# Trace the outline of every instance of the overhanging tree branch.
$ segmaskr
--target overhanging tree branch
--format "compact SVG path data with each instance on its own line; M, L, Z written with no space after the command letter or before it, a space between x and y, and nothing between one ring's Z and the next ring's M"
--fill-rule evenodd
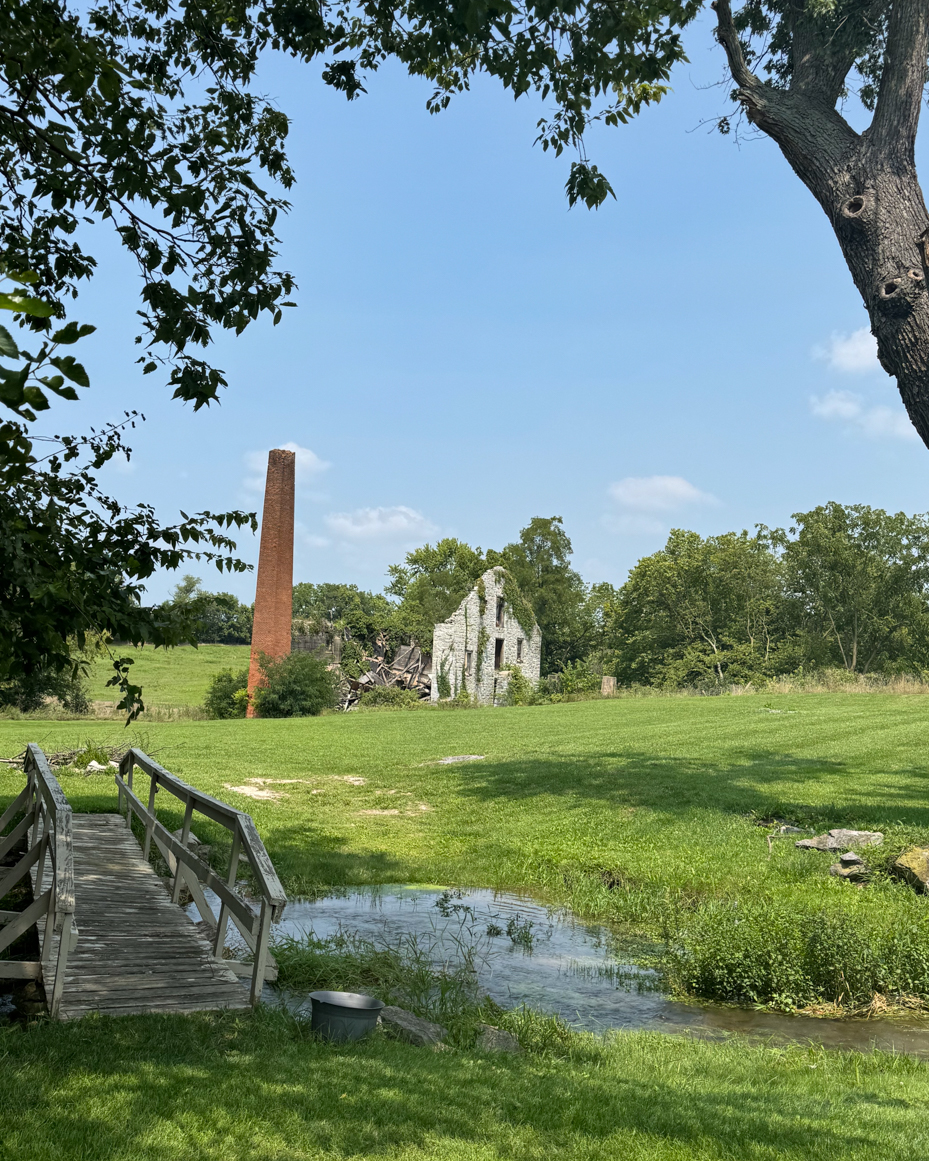
M891 11L885 56L875 113L868 135L870 141L879 152L895 156L913 165L915 142L929 54L929 0L895 0Z
M744 56L738 34L733 21L729 0L713 0L711 6L717 17L717 39L726 52L730 69L733 79L740 89L751 91L764 87L764 83L749 69Z

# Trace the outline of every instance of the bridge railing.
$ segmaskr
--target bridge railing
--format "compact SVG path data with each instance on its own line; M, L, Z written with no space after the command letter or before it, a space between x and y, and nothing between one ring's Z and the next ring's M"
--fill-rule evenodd
M130 749L121 761L115 779L119 794L119 807L130 827L133 815L144 825L143 854L148 859L153 842L167 863L172 877L172 901L178 903L182 888L187 887L201 917L213 932L213 955L221 958L230 919L254 956L251 964L225 959L224 965L240 976L251 976L250 998L253 1004L258 1001L265 978L273 978L274 970L270 961L269 944L271 922L280 918L287 897L251 817L185 783L138 749ZM226 828L231 834L231 850L228 874L225 881L187 847L195 812ZM185 806L180 838L169 832L156 816L156 796L163 790ZM241 855L252 871L260 903L257 914L235 891ZM134 791L134 775L137 767L149 777L147 807ZM204 889L211 890L220 902L218 917L205 897Z
M40 957L34 961L0 959L0 978L41 979L44 983L49 1014L54 1018L58 1016L68 955L76 943L72 823L71 809L40 748L29 743L23 763L28 784L0 818L0 859L5 858L26 838L28 848L12 867L0 871L0 900L34 870L33 900L24 911L0 911L0 954L34 925L39 935ZM7 835L2 834L21 813L22 817Z

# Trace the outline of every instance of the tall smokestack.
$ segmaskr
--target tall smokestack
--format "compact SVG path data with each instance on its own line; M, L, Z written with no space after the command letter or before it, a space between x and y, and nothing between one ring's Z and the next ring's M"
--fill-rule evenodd
M259 653L276 660L289 654L291 650L295 476L295 453L275 448L269 453L261 532L249 672L247 717L255 717L252 698L261 678Z

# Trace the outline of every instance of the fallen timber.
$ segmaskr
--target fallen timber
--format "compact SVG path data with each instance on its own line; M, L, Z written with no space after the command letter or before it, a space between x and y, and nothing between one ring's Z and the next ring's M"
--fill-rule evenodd
M363 658L370 668L357 678L349 679L340 707L345 710L353 709L359 702L362 694L379 686L392 687L415 692L420 699L428 699L431 691L431 658L414 645L402 645L397 648L392 661L387 659L387 640L382 632L374 645L371 653Z
M111 1014L245 1008L259 1000L264 981L277 974L269 948L271 923L280 917L287 898L250 816L184 783L137 749L125 753L115 775L119 814L74 814L38 746L30 745L26 757L27 787L0 818L0 859L18 855L12 869L0 868L0 898L31 873L34 901L23 912L0 912L0 953L33 925L39 935L39 958L28 962L0 959L0 977L33 978L43 982L52 1018L75 1019L92 1012ZM220 878L191 843L194 815L202 815L231 832L229 872ZM156 815L156 798L162 792L184 808L184 826L172 834ZM225 948L230 922L251 953L251 963L226 958ZM251 870L253 899L250 906L234 889L242 864ZM166 886L149 859L155 848L170 871ZM182 894L193 899L202 921L195 925L181 905ZM147 778L147 804L136 794L137 771ZM204 892L210 891L219 904L219 914L215 915Z

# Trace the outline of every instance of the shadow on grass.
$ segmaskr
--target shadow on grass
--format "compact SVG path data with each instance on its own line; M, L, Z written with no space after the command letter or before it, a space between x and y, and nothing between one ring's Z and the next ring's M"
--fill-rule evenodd
M829 825L894 823L929 828L929 769L910 767L874 774L856 770L841 762L746 750L738 761L722 764L643 752L627 752L481 763L462 769L459 793L489 802L549 797L566 800L559 805L569 810L595 801L618 807L639 807L680 816L701 808L743 815L793 814L812 821L831 821Z
M402 881L407 871L407 864L384 851L349 849L351 841L349 837L331 834L303 823L295 826L276 825L265 837L275 867L284 882L290 885L292 892L300 893L312 885L349 883L354 884L376 884Z
M4 1069L0 1077L0 1138L18 1161L34 1158L159 1161L196 1156L207 1161L253 1161L258 1158L354 1157L399 1152L405 1156L525 1158L566 1154L601 1158L610 1146L634 1157L810 1155L811 1131L816 1133L816 1156L873 1156L868 1127L856 1121L854 1105L886 1105L865 1087L838 1094L850 1115L828 1115L829 1101L804 1081L788 1083L781 1066L777 1084L765 1083L760 1053L746 1070L737 1069L733 1051L714 1059L710 1046L660 1045L618 1046L603 1067L588 1069L528 1055L489 1059L460 1052L433 1053L377 1039L339 1048L293 1037L281 1019L260 1012L256 1019L160 1017L88 1020L6 1036Z

